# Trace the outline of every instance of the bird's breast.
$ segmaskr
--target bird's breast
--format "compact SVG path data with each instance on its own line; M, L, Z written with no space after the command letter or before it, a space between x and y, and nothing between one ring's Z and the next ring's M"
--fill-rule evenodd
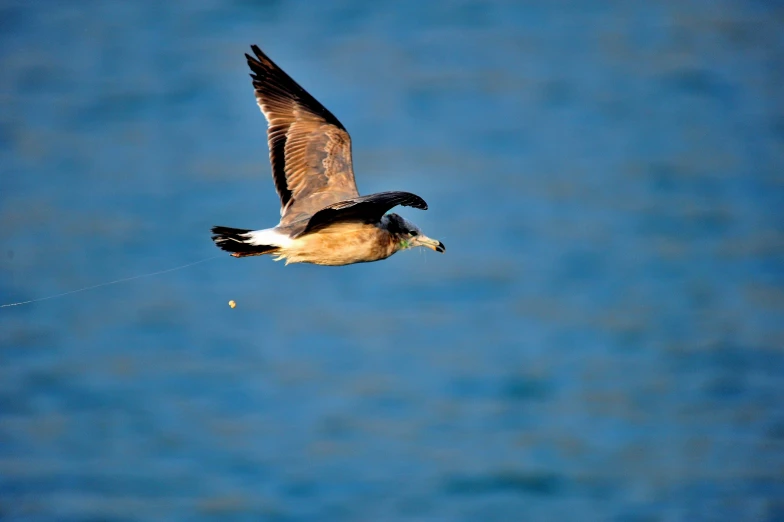
M285 255L287 263L302 262L324 265L342 265L380 260L390 256L395 250L394 242L389 233L371 224L355 223L336 223L318 231L295 239L292 245L286 249Z

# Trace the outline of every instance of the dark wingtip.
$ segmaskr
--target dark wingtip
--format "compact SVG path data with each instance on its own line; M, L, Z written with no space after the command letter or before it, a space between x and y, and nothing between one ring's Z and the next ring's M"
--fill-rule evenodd
M405 206L409 206L415 208L423 210L427 210L428 206L424 199L412 193L408 193L408 200L402 204Z
M439 243L436 248L436 251L440 253L444 253L445 251L445 247L443 243L439 241Z
M273 68L275 67L269 58L263 53L259 47L255 45L251 45L251 49L255 56L245 53L246 60L249 65L251 69L260 68Z
M263 60L268 58L266 56L257 45L253 44L250 46L255 56L254 60L262 61ZM246 53L246 56L250 59L252 58Z

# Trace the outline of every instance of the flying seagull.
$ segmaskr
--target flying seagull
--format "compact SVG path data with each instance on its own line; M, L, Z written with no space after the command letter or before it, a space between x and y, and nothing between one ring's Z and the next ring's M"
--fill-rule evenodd
M276 227L259 230L238 229L218 226L212 228L214 244L236 257L274 254L276 260L286 259L286 263L308 263L337 266L384 259L399 251L422 245L439 252L446 251L442 242L426 237L417 226L394 213L385 214L394 207L400 205L426 210L428 204L420 197L409 192L389 191L360 197L355 183L349 134L336 117L300 86L253 44L251 48L255 56L245 55L250 68L257 103L268 122L267 134L273 178L281 203L281 219Z

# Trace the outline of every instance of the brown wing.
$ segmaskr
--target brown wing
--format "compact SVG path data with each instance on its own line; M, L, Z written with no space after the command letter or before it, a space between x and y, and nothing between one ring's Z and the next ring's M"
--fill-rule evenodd
M316 212L310 219L303 231L297 235L304 235L316 231L336 222L358 221L366 223L374 223L380 220L385 213L397 205L408 206L424 210L428 208L427 203L420 197L409 192L389 191L351 199L333 204Z
M350 137L344 127L332 114L265 55L257 46L252 45L255 57L245 54L251 70L257 103L268 122L268 138L273 179L281 201L281 224L291 223L309 216L328 205L358 196L352 165Z

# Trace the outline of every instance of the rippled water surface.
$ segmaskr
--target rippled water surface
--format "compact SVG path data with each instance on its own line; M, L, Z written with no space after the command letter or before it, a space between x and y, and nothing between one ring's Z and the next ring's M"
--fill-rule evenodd
M13 521L228 520L347 521L489 521L614 520L619 521L784 520L784 58L784 9L774 1L548 2L204 1L196 2L0 2L0 302L32 299L197 261L218 253L209 239L209 226L266 227L277 222L278 204L269 173L264 122L255 105L243 55L256 42L332 111L352 133L359 191L409 190L427 199L431 210L400 212L447 246L446 255L412 250L378 263L332 268L223 257L175 271L0 311L0 519Z

